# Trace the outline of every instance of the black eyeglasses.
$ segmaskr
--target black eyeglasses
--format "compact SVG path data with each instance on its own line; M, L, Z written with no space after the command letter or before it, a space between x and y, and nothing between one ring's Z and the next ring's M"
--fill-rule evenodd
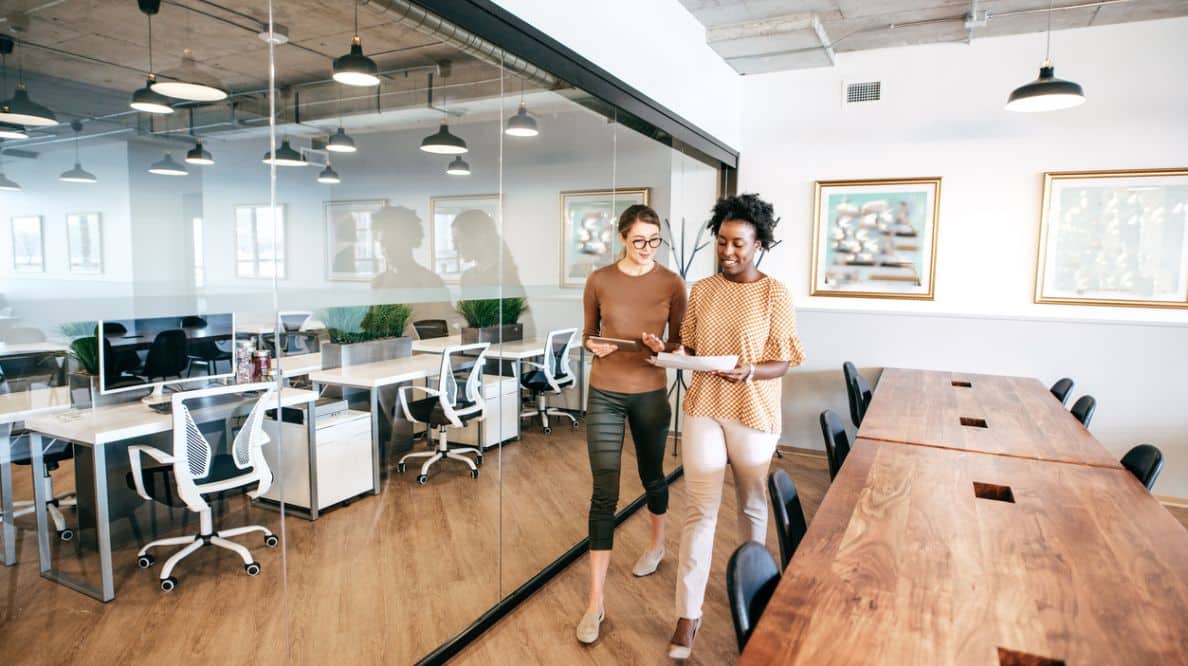
M659 247L663 243L663 239L659 237L648 239L637 238L631 240L631 243L634 248L638 250L642 250L646 246L654 249Z

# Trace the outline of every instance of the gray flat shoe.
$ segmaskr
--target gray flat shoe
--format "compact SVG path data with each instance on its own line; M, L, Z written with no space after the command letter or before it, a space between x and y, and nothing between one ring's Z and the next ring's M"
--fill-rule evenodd
M577 625L576 636L579 641L584 644L591 644L597 640L599 636L600 625L605 616L605 610L601 608L596 615L592 613L585 613Z
M649 551L642 554L635 564L632 571L635 576L640 577L650 575L656 571L665 554L665 550L663 547L657 552L653 552Z

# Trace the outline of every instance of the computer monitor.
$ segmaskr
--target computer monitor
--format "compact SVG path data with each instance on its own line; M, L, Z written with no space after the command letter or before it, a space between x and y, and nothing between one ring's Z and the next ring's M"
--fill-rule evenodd
M164 399L164 387L235 377L235 318L233 313L216 313L99 321L97 330L102 332L104 352L99 354L100 392L105 395L153 388L153 394L144 399L150 402ZM201 366L202 374L194 375L195 366Z

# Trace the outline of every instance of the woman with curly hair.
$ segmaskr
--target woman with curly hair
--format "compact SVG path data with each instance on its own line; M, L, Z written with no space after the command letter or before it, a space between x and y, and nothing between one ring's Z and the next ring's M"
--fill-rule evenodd
M767 516L765 481L781 428L781 378L804 359L790 297L785 285L759 271L754 262L760 250L772 247L775 223L772 206L751 193L718 200L708 227L716 236L720 273L694 283L680 333L684 347L676 352L703 355L738 355L738 363L732 370L694 373L684 406L685 417L682 441L682 457L687 496L687 512L680 547L676 595L677 625L669 644L669 656L678 659L688 658L700 622L701 608L710 568L713 542L727 463L732 467L738 504L740 541L766 542Z

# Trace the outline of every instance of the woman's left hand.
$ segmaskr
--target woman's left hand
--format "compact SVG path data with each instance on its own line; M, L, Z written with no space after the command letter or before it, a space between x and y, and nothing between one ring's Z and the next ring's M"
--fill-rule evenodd
M663 352L665 349L665 342L656 336L647 332L642 332L642 341L652 352L657 354Z
M714 371L713 374L726 380L736 383L743 382L750 371L750 365L740 365L731 370L725 371Z

